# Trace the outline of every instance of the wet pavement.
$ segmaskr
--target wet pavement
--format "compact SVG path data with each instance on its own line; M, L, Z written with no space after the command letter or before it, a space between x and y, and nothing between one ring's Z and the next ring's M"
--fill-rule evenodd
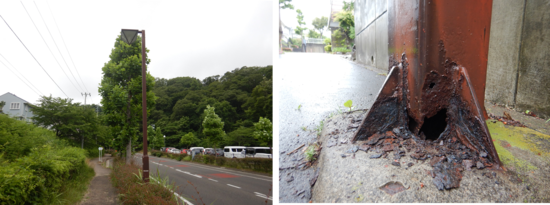
M387 71L362 66L349 61L337 55L314 53L286 53L280 55L276 78L278 82L279 94L279 188L279 201L283 203L288 202L307 202L311 200L311 185L315 183L318 172L315 167L307 168L305 161L305 155L303 151L310 144L318 140L316 129L320 126L320 121L330 116L350 110L342 105L348 100L352 100L354 110L366 109L371 107L385 79ZM304 146L296 151L292 152L302 145Z

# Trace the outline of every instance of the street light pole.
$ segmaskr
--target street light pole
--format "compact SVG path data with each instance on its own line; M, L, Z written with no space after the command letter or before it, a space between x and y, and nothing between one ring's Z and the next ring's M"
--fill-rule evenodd
M145 34L145 30L141 30L141 31L133 29L122 29L121 34L121 38L128 44L132 44L136 38L138 32L142 34L142 46L141 50L142 68L142 115L143 137L143 159L142 157L143 163L143 181L147 183L149 180L149 161L147 143L147 119L146 104L147 106L146 97L146 57Z

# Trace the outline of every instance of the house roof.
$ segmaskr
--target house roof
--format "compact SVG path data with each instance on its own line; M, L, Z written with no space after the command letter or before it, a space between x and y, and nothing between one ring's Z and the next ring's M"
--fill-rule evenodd
M26 103L31 105L33 104L29 102L14 94L9 92L6 93L2 95L0 95L0 97L1 97L8 94L12 95L20 99Z

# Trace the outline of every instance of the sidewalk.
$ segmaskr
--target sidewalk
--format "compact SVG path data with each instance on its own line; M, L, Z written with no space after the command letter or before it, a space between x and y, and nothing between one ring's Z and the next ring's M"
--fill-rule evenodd
M100 163L97 158L91 161L94 166L94 170L96 174L90 184L88 191L80 204L83 205L93 205L97 204L108 205L117 205L117 194L116 190L112 185L109 176L111 169L103 167L101 161ZM108 157L101 158L104 164L109 160L112 167L112 158Z

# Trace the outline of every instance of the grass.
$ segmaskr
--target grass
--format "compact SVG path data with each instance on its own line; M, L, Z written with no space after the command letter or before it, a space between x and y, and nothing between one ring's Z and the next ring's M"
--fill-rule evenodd
M88 189L89 184L95 175L94 169L92 168L93 166L87 158L85 163L89 166L85 166L79 170L79 174L74 178L66 182L64 186L61 189L60 193L59 198L54 201L58 202L55 204L76 204L81 201Z
M341 53L351 52L351 50L346 48L347 47L332 47L331 50L332 48L332 52L336 53L337 52L343 52Z
M324 126L324 120L321 120L319 125L316 127L315 131L317 131L317 136L320 136L323 128Z

